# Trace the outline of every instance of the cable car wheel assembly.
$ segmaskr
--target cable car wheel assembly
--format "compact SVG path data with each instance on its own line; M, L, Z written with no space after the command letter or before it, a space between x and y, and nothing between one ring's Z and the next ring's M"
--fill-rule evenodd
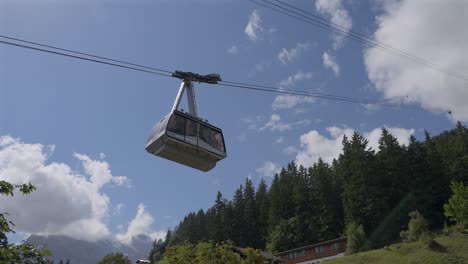
M208 123L208 121L203 119L198 116L193 82L217 84L221 79L219 74L215 74L201 75L189 72L176 71L171 76L181 79L182 82L170 113L158 122L153 128L149 137L145 148L147 152L165 159L206 172L214 168L217 162L227 157L223 134L221 129ZM189 112L178 110L180 102L183 96L184 92L187 92L187 97Z

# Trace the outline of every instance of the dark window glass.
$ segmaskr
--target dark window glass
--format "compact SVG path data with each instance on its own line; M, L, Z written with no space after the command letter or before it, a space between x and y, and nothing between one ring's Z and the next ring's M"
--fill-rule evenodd
M210 128L207 127L201 124L200 123L199 137L200 141L198 142L199 146L200 146L206 149L209 149L210 143Z
M190 119L187 119L186 124L185 137L185 141L191 144L196 145L197 143L197 122Z
M173 115L169 121L167 128L167 131L172 132L178 135L181 135L183 139L185 132L185 121L186 119L184 117L176 115Z
M225 152L223 141L222 133L215 130L211 130L210 137L210 145L216 149L222 152Z

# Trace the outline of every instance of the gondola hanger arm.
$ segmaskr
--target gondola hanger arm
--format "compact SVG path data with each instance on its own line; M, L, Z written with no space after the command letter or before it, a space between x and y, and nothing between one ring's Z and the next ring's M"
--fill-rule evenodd
M221 80L220 74L214 74L214 73L206 75L202 75L190 72L176 71L171 75L182 80L182 83L179 89L179 91L173 105L172 110L173 111L178 109L182 97L185 91L187 92L187 97L190 115L194 116L194 117L198 118L196 100L194 87L193 82L216 84Z

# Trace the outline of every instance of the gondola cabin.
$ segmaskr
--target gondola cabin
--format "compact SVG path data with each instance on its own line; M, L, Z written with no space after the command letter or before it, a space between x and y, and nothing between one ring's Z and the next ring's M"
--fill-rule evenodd
M217 162L227 157L222 130L198 118L194 117L187 113L178 110L174 110L155 125L149 137L145 148L147 152L166 159L197 169L205 172L210 170L215 167Z

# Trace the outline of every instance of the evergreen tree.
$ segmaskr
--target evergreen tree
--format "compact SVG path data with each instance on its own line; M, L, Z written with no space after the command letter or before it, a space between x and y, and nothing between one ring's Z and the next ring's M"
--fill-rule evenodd
M268 225L269 205L268 188L266 183L264 179L262 178L259 184L255 199L256 200L257 216L257 227L259 234L258 233L257 243L258 243L256 248L265 249L266 245L266 238L268 234Z
M343 143L343 153L340 157L340 172L342 175L344 188L342 198L345 220L345 224L355 223L362 224L365 230L370 230L376 225L375 210L377 199L371 192L372 169L374 168L374 152L371 150L367 150L368 141L361 135L354 133L350 142L344 136Z
M281 203L280 190L279 175L275 174L270 188L269 197L270 203L268 221L268 228L269 230L273 230L280 221L281 219Z
M247 246L257 248L261 246L258 241L259 231L257 223L258 216L257 215L257 211L255 197L255 190L252 181L248 178L246 178L245 185L244 197L243 224L243 228L242 232L244 233L244 247Z
M380 244L384 242L392 241L397 238L400 227L406 223L407 215L412 209L406 197L409 192L409 186L410 180L408 177L409 167L406 148L399 145L398 141L395 137L391 135L387 129L383 128L379 142L379 151L376 155L377 161L377 168L374 176L373 191L376 196L381 196L378 200L375 217L378 224L369 239L374 243Z
M449 185L450 183L446 167L445 167L439 152L437 151L435 143L426 130L425 133L425 138L426 136L425 145L427 150L426 163L426 191L430 196L430 209L422 214L428 217L430 226L435 227L440 227L444 224L443 205L449 197L450 189Z
M234 216L233 221L233 227L234 233L232 238L235 244L241 247L245 245L246 241L245 238L246 234L244 233L245 227L244 210L245 204L243 186L241 185L235 192L232 203L233 207Z

